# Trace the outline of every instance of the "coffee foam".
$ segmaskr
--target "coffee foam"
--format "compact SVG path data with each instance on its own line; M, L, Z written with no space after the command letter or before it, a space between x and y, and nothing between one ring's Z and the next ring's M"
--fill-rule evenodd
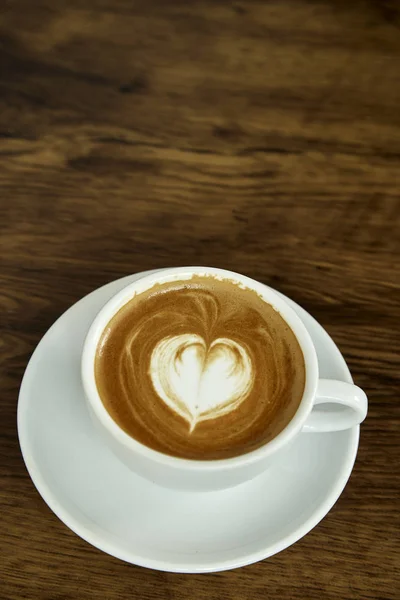
M157 285L133 298L110 321L99 343L95 364L96 383L103 403L111 416L126 432L139 441L157 450L180 457L202 459L224 458L248 452L275 437L292 418L301 400L305 379L304 359L296 338L282 317L255 292L228 280L194 276L189 280Z
M157 343L151 357L149 372L156 393L172 410L188 421L191 433L199 422L217 418L234 410L245 400L251 389L254 379L254 371L251 360L246 349L233 340L226 338L219 338L211 342L209 348L201 336L194 334L181 334L174 336L168 336Z

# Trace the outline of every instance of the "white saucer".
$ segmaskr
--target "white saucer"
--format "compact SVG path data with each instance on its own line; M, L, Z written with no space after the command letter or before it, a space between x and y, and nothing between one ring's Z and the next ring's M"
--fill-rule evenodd
M217 571L234 568L264 559L288 547L310 531L329 511L340 495L351 473L358 447L359 426L347 431L324 434L301 434L283 459L259 478L229 490L197 494L163 489L133 474L102 444L92 426L85 404L80 379L80 359L84 338L94 316L110 297L141 274L136 274L111 283L93 292L78 302L56 321L38 345L25 372L18 403L18 431L23 457L32 480L45 501L58 517L77 534L101 550L128 562L160 570L191 573ZM300 307L289 300L309 330L317 350L321 377L352 381L348 368L336 345L320 325Z

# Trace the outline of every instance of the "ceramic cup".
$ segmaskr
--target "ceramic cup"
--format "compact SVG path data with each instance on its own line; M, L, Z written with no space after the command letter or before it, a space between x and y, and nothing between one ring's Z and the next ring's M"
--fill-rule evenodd
M181 267L162 270L143 277L127 286L113 297L101 310L91 325L84 344L81 367L83 385L90 413L105 444L134 472L160 485L173 488L197 491L205 491L229 488L251 479L264 472L295 439L299 435L343 430L357 425L365 419L368 405L365 393L357 386L340 381L319 379L317 355L309 333L293 309L274 291L260 283L242 275L225 270L207 267ZM273 439L258 449L233 458L202 461L173 457L154 450L142 444L123 431L109 415L100 398L95 381L94 365L97 346L102 333L110 320L134 295L142 293L156 284L188 279L194 274L215 276L230 279L255 291L282 316L296 336L304 356L306 378L304 392L296 413L287 426Z

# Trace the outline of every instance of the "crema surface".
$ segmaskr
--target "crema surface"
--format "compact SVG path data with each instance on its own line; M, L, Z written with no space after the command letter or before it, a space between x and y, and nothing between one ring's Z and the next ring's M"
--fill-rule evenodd
M99 342L95 362L96 384L104 406L119 426L138 441L160 452L183 458L206 460L232 457L254 450L274 438L292 419L302 398L305 382L305 367L301 349L292 331L280 315L255 292L230 281L208 276L194 276L189 280L156 285L149 290L132 298L110 321Z

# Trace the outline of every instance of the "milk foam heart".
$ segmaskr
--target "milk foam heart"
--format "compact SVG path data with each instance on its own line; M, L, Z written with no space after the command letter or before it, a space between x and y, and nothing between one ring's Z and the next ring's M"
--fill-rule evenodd
M175 412L188 421L191 433L199 422L210 419L214 419L235 410L247 397L252 387L254 376L251 360L245 348L230 338L218 338L208 346L201 336L194 334L182 334L164 338L157 343L152 353L149 372L154 388L160 398Z

